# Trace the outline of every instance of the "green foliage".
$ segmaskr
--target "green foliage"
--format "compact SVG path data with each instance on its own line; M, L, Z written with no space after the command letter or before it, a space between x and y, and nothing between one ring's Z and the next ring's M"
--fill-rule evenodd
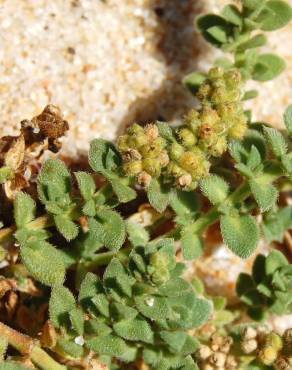
M216 205L221 203L227 198L229 191L228 185L227 184L223 179L218 176L214 175L210 175L201 181L201 190L204 195L209 199L211 203Z
M250 256L255 250L257 246L259 239L259 230L257 224L255 220L252 216L248 215L240 215L235 213L230 215L224 215L220 217L220 223L221 231L224 241L231 250L237 255L242 258L246 258Z
M13 185L14 172L4 165L0 170L0 182L5 192L13 189L15 226L0 230L1 241L11 236L19 243L21 263L9 259L3 270L6 278L16 277L21 299L30 293L25 285L28 275L47 287L37 285L37 290L51 291L48 316L55 329L56 347L49 345L50 350L67 360L83 359L92 351L112 369L141 359L153 370L198 370L195 360L201 339L207 339L198 329L208 321L224 332L242 312L228 311L225 297L207 295L202 284L196 276L189 282L182 277L186 264L177 262L181 249L184 260L195 260L203 254L207 227L219 221L223 240L231 251L243 259L251 256L257 248L261 231L267 242L282 242L286 231L292 227L292 207L282 207L282 192L291 189L292 169L291 137L292 133L292 106L288 107L284 115L287 134L260 122L253 123L251 111L245 111L244 101L258 96L255 90L243 91L243 83L248 79L267 81L280 75L286 64L279 56L269 53L261 54L259 49L267 43L266 31L272 31L286 25L291 18L291 7L282 0L241 0L242 6L227 4L220 14L209 14L199 17L196 24L206 40L230 55L218 59L207 73L193 72L184 79L184 83L198 99L198 108L189 111L176 126L159 121L145 126L134 124L113 144L100 138L91 142L89 154L90 172L75 172L73 182L70 171L60 159L50 159L44 163L37 181L37 196L32 185L26 189L33 197L23 192L14 192ZM286 258L277 250L267 256L257 255L251 274L240 274L237 283L237 293L252 319L261 320L269 312L277 314L291 313L292 270ZM39 296L23 302L35 311L43 301ZM259 366L252 356L248 360L250 368ZM97 177L104 177L104 185L99 189ZM13 369L14 363L5 361L4 368ZM10 251L4 244L3 262ZM135 221L140 214L145 228ZM149 204L158 212L147 209L146 196ZM45 215L35 218L45 209ZM9 222L9 214L2 222ZM133 219L131 212L138 212Z
M172 369L172 364L167 360L172 357L182 366L189 361L187 357L198 349L199 344L196 339L187 334L187 330L201 326L209 318L211 311L211 306L208 301L198 298L192 286L176 274L176 265L174 245L172 239L162 239L156 242L150 242L144 247L139 245L133 248L124 266L117 258L113 258L105 270L102 281L93 273L88 273L81 284L77 307L74 297L67 288L60 286L53 287L50 303L50 317L55 326L66 331L67 335L73 330L78 334L82 334L85 341L85 346L99 354L119 358L126 362L135 360L139 349L142 345L144 349L144 360L157 368L163 365L165 369ZM84 325L84 314L90 314L92 324ZM154 351L150 360L148 351Z
M284 114L284 119L285 125L289 135L292 136L292 105L289 105Z
M274 250L268 256L258 255L254 263L253 268L252 275L241 273L237 281L237 293L240 298L248 307L248 314L255 319L262 318L267 310L278 315L289 314L292 312L292 297L291 293L292 285L292 269L287 260L281 252Z
M14 217L17 228L21 228L24 227L35 218L35 212L36 208L35 203L31 197L27 194L25 193L19 192L16 196L14 204Z
M286 65L283 59L276 55L269 53L266 54L263 54L259 55L254 66L252 74L253 79L259 81L267 81L271 80L275 78L282 73L285 68Z
M31 241L33 242L28 242L21 246L21 257L24 264L32 276L39 281L46 285L53 286L58 284L62 284L65 276L65 267L61 257L57 249L55 249L52 245L45 241Z
M89 220L89 224L90 232L94 235L96 240L100 240L106 248L113 250L117 250L121 247L125 240L126 234L126 230L125 223L121 216L117 212L110 210L104 210L97 213L95 217Z

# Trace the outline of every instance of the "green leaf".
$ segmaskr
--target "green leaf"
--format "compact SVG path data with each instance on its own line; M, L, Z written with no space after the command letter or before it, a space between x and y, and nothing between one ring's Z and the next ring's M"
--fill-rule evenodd
M282 134L277 130L273 128L269 127L264 127L264 131L267 139L275 155L275 156L280 157L287 153L287 144Z
M219 204L223 202L227 197L229 192L229 188L228 185L223 179L216 175L210 175L206 177L200 182L200 186L201 190L205 196L209 199L212 204Z
M121 164L121 158L117 150L112 143L102 139L95 139L90 143L89 158L89 163L92 169L100 173L105 174L108 172L114 172Z
M228 32L224 26L218 25L217 26L213 26L209 28L208 28L206 32L212 36L218 42L223 44L227 42L228 38Z
M238 8L234 5L226 5L223 9L222 13L221 14L227 21L237 26L241 27L242 25L242 16Z
M272 31L283 27L288 24L291 19L292 14L290 5L286 1L276 0L267 1L263 9L260 13L256 20L257 22L261 24L260 28L265 31Z
M206 75L203 74L198 72L193 72L184 77L183 82L184 85L194 94L197 92L201 85L205 82L206 78Z
M248 9L253 10L257 9L260 5L261 7L262 2L258 0L241 0L243 6Z
M84 351L83 347L71 341L64 338L59 338L57 344L59 348L70 356L74 358L79 358L83 357L84 353Z
M83 335L84 331L84 317L83 313L81 309L76 307L77 308L72 309L69 313L70 320L74 329L79 335Z
M14 171L9 167L4 166L0 168L0 184L2 184L9 180L13 178L14 174Z
M169 347L171 351L175 353L177 352L181 352L181 350L185 343L187 336L188 335L184 332L177 332L161 331L159 334L163 340Z
M115 178L112 176L107 176L110 182L114 192L117 196L118 200L122 203L126 203L136 198L136 194L135 190L128 186L124 184L123 183L121 178Z
M110 316L109 309L109 302L105 294L101 293L94 296L91 300L95 306L98 310L103 316L108 317Z
M195 298L192 307L191 306L192 320L191 318L189 329L199 327L209 320L212 313L212 307L210 303L210 302L205 299L203 299Z
M237 255L242 258L246 258L250 256L255 250L257 246L259 239L259 231L258 226L256 222L252 216L248 215L241 215L225 215L220 217L220 223L222 236L224 241L233 253Z
M95 218L91 218L89 222L89 228L91 233L95 236L97 240L101 240L106 247L111 250L116 250L120 249L123 244L125 240L126 234L126 230L125 223L123 219L117 212L110 210L105 210L98 212Z
M113 258L110 262L105 271L103 278L104 284L107 289L110 293L113 291L120 290L129 297L131 297L132 291L132 286L136 280L130 276L125 268L122 264L117 258Z
M18 192L15 199L14 204L14 217L16 225L19 228L24 227L30 222L34 219L35 215L36 206L34 200L27 194L22 192Z
M161 297L153 295L145 295L141 296L136 296L135 299L136 307L140 313L144 316L150 319L155 321L159 320L163 320L169 317L171 313L170 308L167 301L168 300L163 297Z
M187 223L189 223L189 217L193 218L194 215L199 211L200 207L200 203L199 198L196 193L192 192L177 190L176 190L171 193L170 201L170 205L177 215L187 220Z
M256 288L253 280L251 276L245 273L240 273L237 280L236 285L236 292L239 297L241 297L243 296L250 291Z
M103 291L102 288L100 279L94 274L90 272L88 272L82 282L80 288L79 293L78 300L85 309L87 309L92 306L92 298Z
M266 54L262 54L258 56L257 61L255 65L252 73L252 77L254 80L261 81L266 81L274 79L276 77L282 73L285 68L286 65L284 60L275 54L268 53Z
M239 45L238 49L242 52L248 49L258 48L259 47L264 46L267 42L267 38L264 34L260 34L253 37L249 40Z
M268 242L275 241L282 242L285 231L292 227L292 207L288 205L288 207L281 208L280 210L271 216L271 217L264 220L263 227L265 238Z
M278 196L278 192L276 188L271 184L267 184L263 182L260 178L256 179L253 179L249 180L249 184L251 189L251 191L262 212L264 212L272 208L275 204L277 200Z
M289 264L287 259L286 258L280 251L274 250L267 256L266 260L265 267L266 274L268 275L272 274L278 269Z
M65 267L62 260L58 252L52 245L47 242L42 240L28 243L23 245L20 250L22 261L27 269L33 277L45 285L52 286L63 283L65 275Z
M79 230L78 226L65 215L58 215L54 216L54 221L57 229L65 238L65 239L69 241L75 239L78 235Z
M70 290L61 285L60 286L56 286L52 289L51 296L49 303L49 309L50 319L53 323L56 328L67 327L65 328L70 328L71 325L70 320L69 312L75 309L76 307L75 299L73 295Z
M76 172L75 175L78 183L79 189L81 194L85 200L90 200L93 196L95 192L96 188L95 182L92 176L89 174L85 172Z
M201 238L197 235L193 233L186 230L186 231L182 233L181 238L182 248L183 252L183 256L185 260L193 260L201 256L202 255L204 246L202 241Z
M284 114L284 122L288 132L291 137L292 135L292 104L288 106Z
M136 222L129 220L127 221L126 222L126 227L128 235L128 238L134 247L139 246L144 246L148 243L149 239L149 234L144 227L140 224Z
M124 355L124 354L127 350L127 346L125 341L122 339L114 335L111 334L106 336L95 337L86 341L86 344L88 348L101 355L106 355L116 357L118 358Z
M65 165L61 160L57 159L50 159L45 162L43 166L40 174L38 178L39 185L38 189L41 200L45 203L49 200L55 200L66 193L70 192L71 188L71 177L69 172Z
M169 204L170 198L170 188L161 184L157 179L152 179L148 188L147 189L147 193L148 199L152 207L156 209L157 211L161 213L165 211L165 210Z
M131 320L123 320L113 325L113 329L118 335L127 340L134 341L141 341L147 343L153 343L154 335L149 324L148 324L146 320L137 317Z
M221 47L222 46L222 42L212 35L212 31L210 34L209 30L215 27L220 28L224 30L224 34L227 36L230 31L230 26L226 20L224 18L214 14L207 14L198 18L197 22L197 26L199 30L207 41L217 47Z

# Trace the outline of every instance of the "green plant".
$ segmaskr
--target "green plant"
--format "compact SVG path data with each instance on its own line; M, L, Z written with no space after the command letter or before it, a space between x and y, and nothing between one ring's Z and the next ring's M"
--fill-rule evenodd
M277 251L273 251L266 257L261 254L257 256L253 266L252 276L242 273L240 275L237 282L237 293L241 300L250 306L248 312L255 320L263 318L264 314L269 311L281 315L291 312L292 296L291 298L292 280L292 269L287 260L281 252Z
M281 252L274 251L267 257L260 255L255 260L252 276L241 273L237 285L237 293L242 302L237 312L231 312L224 298L207 295L196 277L189 283L183 274L186 260L198 259L204 251L205 233L210 226L219 222L221 235L228 248L239 257L246 258L255 253L261 233L268 243L275 241L280 242L292 224L291 206L285 206L278 200L291 188L292 162L291 142L292 134L292 105L284 113L286 131L282 132L262 123L252 122L251 113L244 110L244 100L255 96L255 91L244 91L244 82L250 78L263 81L276 77L285 65L279 57L271 54L260 54L259 49L267 40L258 30L271 31L285 25L291 18L291 8L283 1L264 1L242 0L241 7L227 5L220 16L212 14L199 18L197 24L205 39L229 54L234 60L218 60L207 74L197 73L187 76L184 82L197 97L200 107L187 113L177 128L162 122L151 123L144 127L134 124L118 139L117 146L100 138L91 142L88 160L90 169L73 173L61 159L48 159L43 165L37 180L26 180L30 153L37 147L56 152L60 146L58 140L68 128L58 108L47 106L43 113L30 121L23 121L20 137L9 139L3 147L0 181L4 184L3 196L13 200L13 222L8 202L3 204L3 226L0 232L0 240L3 244L0 255L5 267L4 277L0 281L0 298L7 299L5 321L9 325L14 313L12 303L19 298L19 310L14 328L25 328L27 334L35 338L41 332L38 342L0 322L0 355L6 359L7 345L15 348L31 362L20 366L16 361L4 361L3 369L15 369L32 364L45 370L94 367L98 361L114 369L133 366L142 361L152 369L167 370L177 369L186 370L197 369L202 358L198 354L199 347L207 340L200 330L210 325L226 333L230 332L230 325L240 320L246 310L253 319L262 318L264 309L278 314L291 313L291 268ZM134 222L125 208L139 212L141 192L157 214L146 227ZM243 362L232 357L225 365L232 370ZM256 356L248 356L242 368L251 370ZM47 303L49 294L49 314L40 320L42 305ZM22 315L33 315L33 325L25 326ZM263 354L262 366L278 361L279 347L273 362L265 361L268 352ZM217 367L224 357L215 355L211 359ZM176 254L182 248L184 262L178 262ZM243 338L234 336L233 340L239 345Z

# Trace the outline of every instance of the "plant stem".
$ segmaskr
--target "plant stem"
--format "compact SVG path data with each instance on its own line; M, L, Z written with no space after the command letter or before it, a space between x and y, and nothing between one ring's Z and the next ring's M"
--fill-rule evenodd
M28 336L20 333L17 331L0 322L0 336L6 339L9 344L16 349L23 355L29 355L30 358L35 365L44 370L63 370L67 369L66 366L61 365L57 362L38 346L37 342Z

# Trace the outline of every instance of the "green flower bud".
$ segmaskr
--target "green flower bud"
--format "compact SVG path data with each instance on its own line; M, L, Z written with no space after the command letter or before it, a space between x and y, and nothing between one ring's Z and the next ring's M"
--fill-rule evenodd
M161 171L161 165L157 159L153 158L147 158L142 161L143 167L144 170L153 177L157 177L160 175Z
M192 131L186 128L182 128L184 129L180 129L178 132L179 137L183 146L187 147L185 148L190 148L196 144L197 140L195 136L192 132Z
M182 155L184 153L184 149L181 144L176 143L172 143L171 147L170 148L170 158L173 160L179 160L179 159Z

